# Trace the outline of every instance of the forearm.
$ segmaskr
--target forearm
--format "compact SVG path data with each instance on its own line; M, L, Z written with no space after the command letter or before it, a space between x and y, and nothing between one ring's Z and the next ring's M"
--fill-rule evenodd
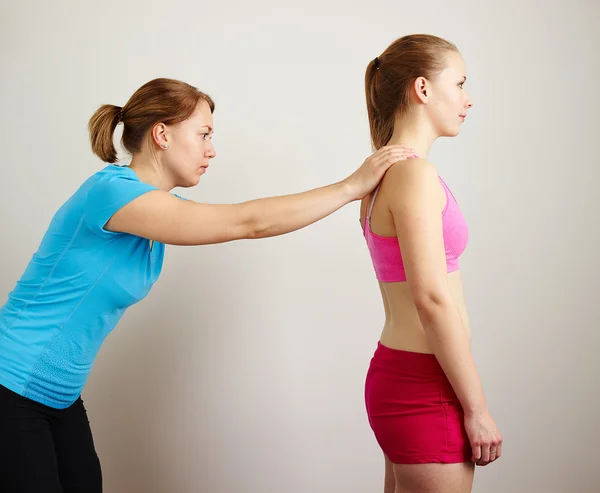
M459 312L452 300L440 302L429 301L419 308L419 314L432 349L460 401L465 413L477 413L487 411L487 406L482 386L471 351L470 344Z
M356 198L353 194L350 186L343 182L300 193L282 196L263 198L250 201L244 203L245 214L250 224L250 238L262 238L280 235L305 227L329 215Z

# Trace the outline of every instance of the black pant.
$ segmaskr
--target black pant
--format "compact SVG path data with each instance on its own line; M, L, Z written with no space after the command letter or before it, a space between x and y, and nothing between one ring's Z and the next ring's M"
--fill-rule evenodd
M81 398L68 408L61 410L52 408L23 397L0 385L0 493L102 493L101 467L95 449L87 415Z

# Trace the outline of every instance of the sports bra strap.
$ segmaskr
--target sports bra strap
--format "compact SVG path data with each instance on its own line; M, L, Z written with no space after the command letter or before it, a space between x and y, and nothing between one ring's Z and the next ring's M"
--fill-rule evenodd
M370 228L371 221L371 217L374 205L377 195L379 191L380 185L378 185L375 190L369 206L369 207L366 220L368 221L369 226Z
M381 182L377 185L377 186L375 190L369 206L367 214L365 220L365 227L368 221L369 228L371 224L371 218L372 212L376 198L380 188ZM418 157L415 153L414 157ZM363 230L365 229L363 226Z

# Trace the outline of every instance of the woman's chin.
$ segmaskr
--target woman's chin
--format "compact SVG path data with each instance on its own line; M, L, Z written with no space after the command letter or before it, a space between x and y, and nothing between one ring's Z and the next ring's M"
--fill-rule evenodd
M442 135L445 137L455 137L459 135L460 131L460 127L456 127L458 128L451 129L447 129L447 131Z

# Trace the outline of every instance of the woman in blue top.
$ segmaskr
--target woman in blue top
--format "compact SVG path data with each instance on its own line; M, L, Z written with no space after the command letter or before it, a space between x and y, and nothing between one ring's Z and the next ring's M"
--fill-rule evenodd
M274 236L300 229L369 194L392 164L415 153L404 146L387 146L374 153L349 178L325 187L293 195L265 198L237 204L211 205L185 200L169 192L174 188L196 186L215 154L211 141L214 105L210 97L184 82L156 78L138 89L124 107L102 105L89 121L92 149L105 163L117 162L112 133L120 122L124 124L122 144L133 155L130 166L109 165L86 180L55 214L39 247L0 311L0 488L1 492L70 493L96 493L102 490L101 469L80 395L99 349L126 309L146 296L161 272L165 244L199 245Z

